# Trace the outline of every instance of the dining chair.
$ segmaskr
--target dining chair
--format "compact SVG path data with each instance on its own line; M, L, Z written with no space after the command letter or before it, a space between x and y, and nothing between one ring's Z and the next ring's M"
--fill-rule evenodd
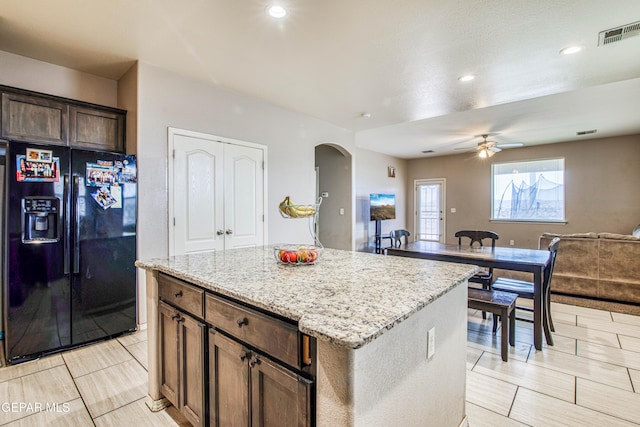
M543 327L547 343L551 342L551 332L555 330L551 315L551 308L550 287L559 245L561 239L556 237L549 243L548 248L550 255L550 260L548 264L544 269L542 285L542 311ZM534 286L533 282L500 277L493 282L492 289L502 291L516 293L520 298L534 299ZM533 308L516 305L516 308L524 311L533 312ZM493 329L497 331L497 320L494 315ZM519 321L534 322L530 319L520 318L516 317Z
M402 243L402 239L404 236L404 241L405 247L408 243L408 239L410 235L410 231L403 229L397 229L399 230L394 230L390 232L390 236L391 242L392 247L401 247Z
M500 236L496 233L491 231L477 230L461 230L455 233L455 235L458 239L458 246L462 246L462 238L470 238L469 245L474 248L474 244L480 247L483 247L483 240L491 240L491 247L495 248L496 241ZM468 281L472 283L477 283L481 284L483 289L491 289L493 280L493 268L486 270L482 270L471 277ZM482 312L483 319L486 319L486 312Z

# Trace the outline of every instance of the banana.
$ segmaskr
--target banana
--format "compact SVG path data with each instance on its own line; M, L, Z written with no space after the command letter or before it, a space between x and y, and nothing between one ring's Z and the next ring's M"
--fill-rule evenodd
M293 204L289 196L286 196L284 200L279 204L279 208L283 215L290 217L296 217L298 216L293 207Z
M279 208L283 215L290 216L289 213L289 207L291 204L291 202L289 196L286 196L284 200L279 204Z
M291 201L289 196L286 196L284 200L279 204L279 208L283 215L290 217L296 218L301 217L306 217L313 216L316 212L315 206L305 205L296 205Z
M298 216L302 217L311 216L315 214L315 207L308 205L300 205L295 207L296 211L297 209Z

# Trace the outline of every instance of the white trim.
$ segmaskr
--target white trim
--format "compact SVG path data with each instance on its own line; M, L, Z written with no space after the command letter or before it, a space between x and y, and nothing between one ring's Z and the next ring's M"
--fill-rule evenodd
M168 256L174 255L174 247L175 241L173 220L175 215L173 204L173 194L174 190L173 186L174 160L173 156L175 136L184 136L208 140L216 142L248 147L261 150L263 159L263 213L264 217L263 226L263 244L268 245L268 211L267 207L268 195L267 191L268 187L267 176L268 178L268 147L265 145L197 132L178 128L168 127L168 132L167 136L168 142L167 162L168 166L167 186L168 190Z
M415 237L414 240L417 240L418 235L419 219L418 194L417 190L419 185L440 184L442 189L441 197L442 205L442 227L440 240L441 244L446 242L446 220L447 216L446 207L446 178L435 178L433 179L418 179L414 180L414 230L413 232Z

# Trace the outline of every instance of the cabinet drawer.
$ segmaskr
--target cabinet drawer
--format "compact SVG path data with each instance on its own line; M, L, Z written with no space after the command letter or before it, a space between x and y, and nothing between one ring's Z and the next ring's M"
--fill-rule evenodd
M172 277L160 274L158 280L159 285L158 288L159 296L161 299L202 319L204 314L203 307L203 300L204 290L191 286Z
M300 366L298 354L299 345L297 328L285 322L232 302L210 294L205 294L205 318L207 322L247 343L292 366Z

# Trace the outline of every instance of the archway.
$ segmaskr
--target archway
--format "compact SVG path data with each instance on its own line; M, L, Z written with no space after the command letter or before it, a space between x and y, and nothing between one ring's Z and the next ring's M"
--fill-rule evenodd
M349 250L353 250L353 190L352 155L338 144L324 143L315 147L315 161L318 196L324 195L318 218L318 238L324 247Z

